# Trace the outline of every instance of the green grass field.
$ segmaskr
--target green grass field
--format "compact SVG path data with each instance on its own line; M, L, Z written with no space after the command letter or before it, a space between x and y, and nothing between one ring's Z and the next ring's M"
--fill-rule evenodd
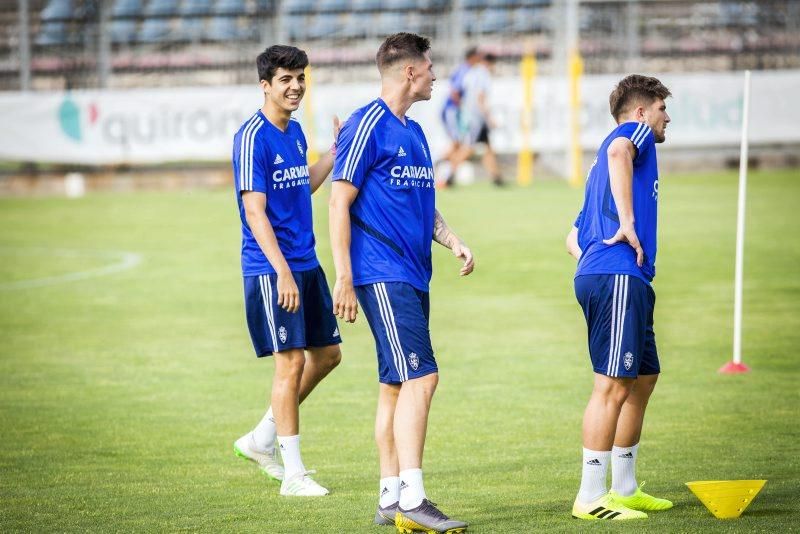
M265 410L273 362L255 360L244 321L238 251L240 236L232 191L168 193L92 194L82 199L0 199L0 531L391 532L371 525L377 494L377 457L371 435L377 379L373 343L363 315L355 325L342 325L344 362L302 406L303 460L333 493L324 499L292 500L278 496L278 486L232 454L232 442L256 423ZM737 183L735 173L662 176L656 319L663 375L649 407L637 472L649 492L674 500L675 508L633 524L589 525L569 517L580 476L580 424L593 379L585 349L585 325L572 291L573 263L562 246L583 194L558 182L537 182L532 188L497 191L481 185L440 193L437 201L443 214L474 250L478 266L473 276L458 278L458 262L437 245L432 293L432 334L442 376L431 414L425 466L427 492L448 514L471 521L473 532L596 531L713 532L782 532L796 530L800 481L800 393L797 350L800 341L800 241L795 209L800 198L800 171L752 172L749 183L744 295L744 359L754 370L746 376L720 376L716 370L731 358L733 277ZM718 521L687 491L686 480L768 478L766 487L740 520ZM327 236L327 191L316 199L318 253L331 279L333 274ZM139 254L140 265L98 278L91 273L118 261L123 252Z

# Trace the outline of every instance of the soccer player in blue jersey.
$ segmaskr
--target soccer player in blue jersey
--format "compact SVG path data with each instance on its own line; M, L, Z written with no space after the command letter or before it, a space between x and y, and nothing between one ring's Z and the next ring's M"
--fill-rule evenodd
M441 114L442 121L447 135L450 139L451 145L441 158L442 161L448 160L459 150L462 136L460 116L461 102L464 92L463 82L465 77L481 59L482 55L476 47L471 47L466 51L464 60L449 77L449 93ZM448 167L447 172L448 176L444 179L448 186L453 173Z
M329 288L316 256L311 209L311 194L318 189L330 172L333 164L333 154L324 154L315 165L309 167L306 157L308 146L300 124L291 115L299 106L305 91L304 69L308 64L306 52L290 46L272 46L258 56L257 63L264 106L244 123L233 138L233 168L242 233L242 263L247 322L257 357L273 356L275 366L269 410L257 426L234 443L236 455L257 463L268 476L281 481L280 494L290 496L323 496L329 492L309 476L300 455L299 404L340 361L340 337ZM284 465L278 462L275 450L276 439ZM339 126L334 118L334 136Z
M354 112L342 128L338 138L330 203L330 233L337 276L334 288L334 312L349 323L355 321L360 302L376 342L380 386L375 427L381 474L376 524L395 524L404 531L462 532L468 524L448 518L426 498L421 467L430 403L439 378L429 333L429 283L431 276L431 248L433 240L448 248L464 262L459 273L466 276L473 271L472 253L450 229L435 207L435 185L429 147L421 127L404 114L414 102L430 99L434 76L429 53L430 43L425 37L402 32L388 37L379 48L376 59L382 82L381 97Z
M610 111L618 125L603 141L588 176L583 207L567 240L567 250L579 260L574 282L576 296L582 308L588 327L589 352L594 371L594 386L583 420L583 468L580 488L571 513L576 518L618 520L646 518L646 512L672 508L672 502L645 494L636 483L635 467L644 414L660 372L653 326L655 295L650 283L655 274L658 192L658 173L655 144L665 142L665 130L670 120L664 101L671 93L657 78L631 75L621 80L610 96ZM612 488L607 492L606 477L609 461L612 467Z

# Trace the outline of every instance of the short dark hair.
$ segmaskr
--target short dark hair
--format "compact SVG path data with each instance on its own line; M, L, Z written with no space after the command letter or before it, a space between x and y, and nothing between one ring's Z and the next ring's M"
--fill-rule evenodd
M615 120L618 120L621 115L628 110L631 104L641 102L648 106L657 99L665 99L672 94L667 87L663 85L661 81L655 78L641 75L633 74L622 79L609 96L610 111Z
M480 53L478 48L474 46L468 48L465 53L465 59L469 59L474 56L479 55Z
M275 45L268 48L257 57L257 66L259 77L259 81L264 80L270 83L278 68L283 68L288 70L303 69L307 67L309 62L306 52L295 47L283 45Z
M498 57L496 54L489 52L484 55L483 58L486 62L492 64L497 62Z
M376 55L377 66L380 71L402 60L412 59L417 60L423 58L425 53L430 50L430 41L428 38L410 33L402 32L388 36L381 45Z

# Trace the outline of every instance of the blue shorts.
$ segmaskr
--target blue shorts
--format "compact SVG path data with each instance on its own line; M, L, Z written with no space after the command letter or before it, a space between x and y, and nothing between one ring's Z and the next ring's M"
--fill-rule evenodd
M409 284L402 282L381 282L355 287L358 300L367 319L376 343L378 362L379 382L389 384L398 384L408 380L421 377L438 371L431 344L429 328L429 293L417 290Z
M337 322L332 310L332 300L324 272L320 266L311 270L292 273L298 288L300 300L300 306L298 312L290 313L277 305L276 274L268 274L244 277L245 306L248 326L253 345L257 356L261 357L294 348L322 347L341 343Z
M459 126L459 108L454 105L444 107L441 115L442 121L446 132L451 141L456 142L460 141L461 134Z
M634 378L640 375L651 375L661 373L653 327L653 316L655 301L655 294L651 286L634 275L584 275L576 277L574 281L576 297L582 308L587 322L589 350L594 372L612 377Z

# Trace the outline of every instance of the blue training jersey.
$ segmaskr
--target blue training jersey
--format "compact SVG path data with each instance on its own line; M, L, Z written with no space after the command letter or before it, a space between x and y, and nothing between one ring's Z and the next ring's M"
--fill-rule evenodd
M574 224L578 229L578 243L583 253L578 264L576 276L592 274L627 274L636 276L649 283L655 275L657 240L658 173L654 134L645 123L629 122L620 125L603 141L587 178L583 208ZM635 145L636 153L633 163L632 197L635 229L644 253L642 267L636 265L636 251L627 243L619 243L609 246L603 243L603 239L610 239L620 227L617 209L611 192L607 151L612 141L619 137L626 137Z
M463 82L465 75L470 71L471 67L467 62L462 62L449 78L449 85L450 91L456 90L462 97L464 92ZM453 99L449 92L448 97L445 103L445 108L456 107L460 106Z
M349 181L360 190L350 209L351 223L351 260L354 286L382 282L406 282L421 291L428 291L432 273L431 254L435 206L435 185L432 163L426 138L419 124L407 117L404 125L380 98L354 112L340 130L332 179Z
M267 194L266 214L276 236L280 249L292 272L315 269L319 264L314 250L315 242L313 227L310 180L306 156L307 143L299 122L293 119L289 121L285 132L273 125L260 110L241 126L234 137L232 162L242 233L241 263L244 277L276 272L263 253L252 233L246 220L241 193L245 191L254 191Z

